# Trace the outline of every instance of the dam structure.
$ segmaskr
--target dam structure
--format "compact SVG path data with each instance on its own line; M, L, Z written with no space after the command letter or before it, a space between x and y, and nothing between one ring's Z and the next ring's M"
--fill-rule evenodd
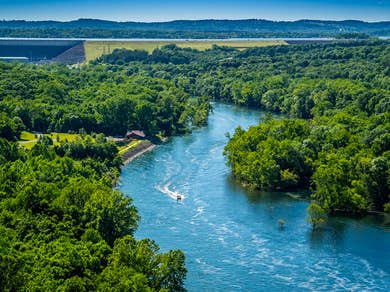
M56 62L66 64L73 64L85 62L84 41L80 40L44 39L0 39L0 60L7 61L18 61L34 63L45 63Z

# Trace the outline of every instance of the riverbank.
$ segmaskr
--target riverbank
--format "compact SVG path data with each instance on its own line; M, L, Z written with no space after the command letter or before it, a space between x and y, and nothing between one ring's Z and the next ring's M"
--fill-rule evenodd
M343 290L363 290L390 291L390 262L383 255L390 245L389 226L380 216L369 216L359 219L333 217L323 229L313 232L306 221L306 212L309 202L290 197L290 192L271 193L247 190L233 180L229 180L230 171L222 154L227 139L224 133L231 133L239 126L245 129L260 122L268 113L254 109L236 107L226 104L216 103L209 117L208 126L197 129L190 135L173 136L149 155L142 156L122 168L117 189L132 198L141 218L135 235L136 239L153 238L164 252L176 248L182 250L186 257L187 279L185 285L188 291L212 290L217 291L238 291ZM174 192L181 194L186 198L179 204L171 196ZM279 226L279 219L285 223L283 230Z
M147 140L143 141L139 141L141 142L135 145L135 146L125 150L123 153L121 153L123 160L123 165L125 165L141 155L149 151L150 151L156 147L156 145L151 142Z

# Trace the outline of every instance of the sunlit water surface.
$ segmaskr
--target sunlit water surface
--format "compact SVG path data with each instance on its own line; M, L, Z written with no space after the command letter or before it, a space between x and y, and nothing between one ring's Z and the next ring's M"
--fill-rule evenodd
M233 133L237 125L245 128L258 123L265 114L259 111L240 108L222 104L216 104L209 120L209 125L186 136L176 137L139 158L124 167L119 188L122 192L131 196L142 218L135 238L153 238L160 246L162 251L181 249L185 252L187 272L186 288L190 291L291 291L320 290L324 291L347 290L361 291L365 290L390 291L390 228L386 218L373 216L358 220L354 219L334 218L323 231L313 233L306 222L307 201L294 199L287 193L268 193L250 192L237 185L231 178L222 153L227 140L225 133ZM284 229L279 228L278 219L283 219L286 223ZM177 193L183 197L182 202L175 202Z

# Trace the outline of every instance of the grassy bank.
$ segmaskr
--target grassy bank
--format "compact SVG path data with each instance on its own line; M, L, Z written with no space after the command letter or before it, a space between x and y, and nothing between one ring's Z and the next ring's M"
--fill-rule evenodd
M151 142L147 140L137 140L129 143L128 146L119 151L119 154L122 156L124 164L128 163L129 162L135 158L152 149L156 146L156 145Z

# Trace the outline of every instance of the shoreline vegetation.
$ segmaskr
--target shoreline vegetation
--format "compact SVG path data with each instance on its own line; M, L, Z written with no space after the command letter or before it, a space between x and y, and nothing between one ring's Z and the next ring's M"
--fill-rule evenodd
M267 118L246 130L239 127L230 135L224 154L235 178L243 184L262 190L287 191L303 188L312 190L312 201L318 203L329 215L340 215L352 217L363 216L371 211L390 212L389 181L390 162L389 157L389 107L388 99L389 87L387 82L389 78L388 63L390 48L388 42L360 42L362 43L326 46L318 49L314 46L306 47L297 54L293 46L287 46L281 55L271 51L272 62L263 67L262 74L270 76L268 81L260 80L264 84L257 87L255 79L248 89L247 99L242 93L237 102L246 105L256 104L261 107L285 114L286 118L279 120ZM247 50L246 54L252 61L256 60L255 51ZM247 71L252 72L257 65L247 65ZM371 55L369 60L364 56Z

